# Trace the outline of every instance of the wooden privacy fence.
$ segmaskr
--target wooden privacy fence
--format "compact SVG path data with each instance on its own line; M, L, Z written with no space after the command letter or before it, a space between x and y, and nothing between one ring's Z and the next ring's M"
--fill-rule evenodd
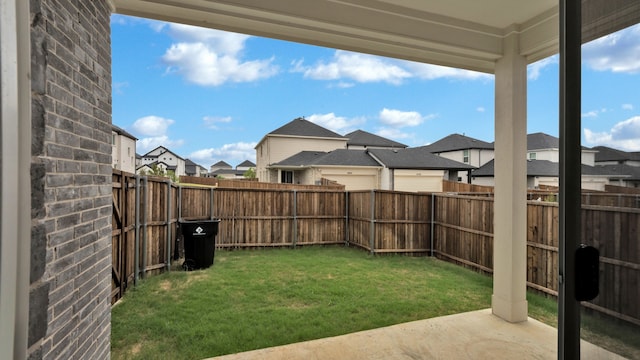
M237 189L177 186L161 178L139 177L114 171L113 180L113 302L119 299L128 286L142 276L169 270L172 258L177 258L176 240L178 220L220 219L216 248L292 247L304 245L343 244L359 247L376 254L389 253L403 253L430 255L483 272L493 273L493 196L479 196L394 192L389 191L293 190ZM582 205L582 242L600 249L600 296L584 306L640 325L640 247L640 209ZM556 203L529 200L527 207L527 283L529 287L553 296L557 295L558 271L558 207Z
M433 194L419 194L374 190L376 191L353 191L348 193L348 243L362 248L374 253L428 253L431 249L431 240L432 202Z

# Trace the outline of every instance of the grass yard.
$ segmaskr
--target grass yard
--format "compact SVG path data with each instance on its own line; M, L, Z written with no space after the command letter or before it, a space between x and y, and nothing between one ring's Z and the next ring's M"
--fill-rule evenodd
M486 308L490 307L492 288L491 278L457 266L431 258L398 256L372 256L362 250L337 247L313 247L309 248L242 251L217 251L214 266L206 270L190 272L175 271L146 279L128 293L112 310L112 359L197 359L343 334L405 322ZM530 316L553 325L556 321L556 306L553 300L530 295Z

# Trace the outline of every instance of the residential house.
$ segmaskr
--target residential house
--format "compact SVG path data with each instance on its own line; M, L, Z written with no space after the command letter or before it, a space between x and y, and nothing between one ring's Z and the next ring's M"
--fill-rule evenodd
M275 168L271 166L298 153L303 150L310 151L328 152L338 149L346 149L348 138L345 137L302 118L297 118L264 136L256 146L256 174L259 180L265 182L285 182L290 180L282 177L289 175L282 174Z
M452 160L478 168L490 161L494 159L494 144L490 143L460 134L451 134L431 144L420 147L433 154ZM470 181L467 171L460 171L454 181L469 183Z
M216 170L220 170L222 169L227 170L232 169L232 166L224 161L218 161L218 162L210 166L209 172L212 173L216 171Z
M407 145L383 137L361 130L357 130L345 135L348 139L347 144L347 149L358 150L377 148L386 149L384 148L399 149L407 148Z
M450 173L457 175L458 170L471 170L471 166L433 155L422 149L376 149L360 150L338 149L329 152L313 151L303 151L280 162L273 165L269 168L280 172L282 183L309 184L320 184L322 177L344 185L347 190L367 190L376 189L406 191L442 191L442 180L450 178Z
M246 160L234 168L230 165L224 161L220 161L210 167L211 172L207 175L210 177L218 177L228 179L245 179L244 173L251 168L255 169L255 165L253 162Z
M208 175L207 174L207 169L200 165L195 163L189 159L185 159L185 174L188 176L200 177Z
M186 175L186 161L175 153L162 146L156 148L141 156L141 165L136 170L139 174L141 170L151 168L154 164L160 167L166 171L173 171L177 177Z
M592 148L598 152L595 155L595 162L597 166L601 166L614 173L627 175L629 176L616 182L612 181L611 184L620 186L633 187L637 188L640 187L640 152L628 152L604 146L600 146Z
M112 125L112 168L135 174L136 168L136 144L137 138L119 127L115 125Z
M595 155L595 165L625 165L637 167L640 167L640 152L628 152L604 146L598 146L591 149L598 152Z
M538 132L539 133L527 134L527 160L547 160L557 164L560 158L559 149L559 138L544 133ZM596 151L586 147L582 147L581 163L590 166L595 166L595 161Z
M426 149L420 147L418 148L411 148L394 150L388 149L372 149L368 151L369 155L378 161L383 167L381 189L401 191L411 191L442 192L442 179L456 181L458 177L458 173L462 171L469 172L474 168L473 166L432 154Z
M345 190L362 190L379 189L381 185L381 174L382 166L367 154L366 150L357 150L338 149L331 151L303 151L268 167L269 171L279 172L281 183L320 185L322 177L345 185Z
M246 160L236 166L236 170L241 171L245 171L256 168L256 164L248 160Z
M559 187L559 163L548 160L527 160L527 188L532 189L536 189L542 186L548 186ZM628 177L628 175L621 175L603 167L599 166L590 166L582 163L581 175L581 185L583 189L603 191L606 185L614 182L618 182ZM472 183L479 185L494 186L494 159L478 169L472 172Z

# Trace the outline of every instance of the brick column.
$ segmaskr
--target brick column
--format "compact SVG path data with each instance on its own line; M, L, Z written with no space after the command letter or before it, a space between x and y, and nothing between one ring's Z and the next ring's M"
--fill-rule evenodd
M111 97L110 0L77 1L57 0L30 0L31 15L32 125L32 161L31 165L32 221L28 353L31 359L108 359L110 348L111 230L112 201L111 196Z

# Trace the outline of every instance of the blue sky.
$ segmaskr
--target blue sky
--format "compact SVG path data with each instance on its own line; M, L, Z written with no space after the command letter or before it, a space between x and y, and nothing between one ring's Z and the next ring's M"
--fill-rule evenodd
M112 15L113 122L138 137L137 152L141 154L161 145L206 167L222 159L234 167L245 160L255 161L255 146L264 135L299 116L344 135L359 128L413 146L429 144L453 133L459 133L489 142L494 141L494 79L492 75L244 35L119 15ZM634 26L583 46L582 146L604 145L629 151L640 151L640 26ZM543 132L558 137L558 57L554 56L530 65L528 69L528 133Z

